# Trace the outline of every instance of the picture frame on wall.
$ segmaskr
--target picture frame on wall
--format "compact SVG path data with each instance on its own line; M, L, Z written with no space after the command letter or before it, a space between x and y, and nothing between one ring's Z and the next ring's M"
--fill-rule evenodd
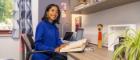
M82 27L82 16L79 16L75 17L75 31L76 31Z

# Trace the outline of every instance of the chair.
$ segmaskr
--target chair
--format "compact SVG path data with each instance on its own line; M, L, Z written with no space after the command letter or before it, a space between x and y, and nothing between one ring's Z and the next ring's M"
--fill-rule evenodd
M26 60L30 60L31 55L34 53L42 53L47 55L48 56L47 54L49 54L49 55L51 58L51 60L57 60L58 58L56 55L62 56L60 57L62 58L59 57L59 59L63 60L67 60L67 59L66 55L65 55L58 53L50 51L44 50L46 51L35 51L34 48L34 42L32 38L32 36L26 34L22 34L21 39L22 39L26 49L26 53L24 54L26 54L25 58Z

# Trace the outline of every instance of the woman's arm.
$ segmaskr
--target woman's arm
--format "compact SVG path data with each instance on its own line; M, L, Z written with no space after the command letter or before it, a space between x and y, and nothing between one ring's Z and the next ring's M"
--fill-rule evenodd
M60 38L58 28L56 32L56 33L57 45L58 46L59 46L64 43L62 41Z
M60 49L66 46L68 44L63 43L59 36L59 32L58 29L56 33L57 37L56 36L57 40L57 46L58 46L55 50L56 52L60 52Z

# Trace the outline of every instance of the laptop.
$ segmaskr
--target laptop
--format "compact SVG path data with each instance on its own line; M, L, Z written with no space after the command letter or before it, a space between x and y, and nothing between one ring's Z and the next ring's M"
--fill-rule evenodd
M72 32L66 32L64 36L63 40L70 41L75 41L80 40L84 37L83 36L84 29L78 29L76 33Z

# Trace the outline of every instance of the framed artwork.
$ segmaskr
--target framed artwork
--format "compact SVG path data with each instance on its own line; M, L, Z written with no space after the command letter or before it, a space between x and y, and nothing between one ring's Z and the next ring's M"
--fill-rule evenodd
M67 3L63 2L61 2L61 12L62 18L66 18L67 5Z
M75 17L75 31L76 31L82 27L82 16L79 16Z

